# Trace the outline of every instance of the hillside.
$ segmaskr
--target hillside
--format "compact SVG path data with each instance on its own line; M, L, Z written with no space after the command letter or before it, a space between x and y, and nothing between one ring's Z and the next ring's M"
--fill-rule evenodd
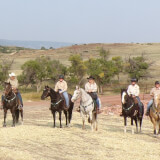
M3 46L15 46L27 48L38 49L40 49L42 46L48 49L48 48L52 47L54 48L58 48L66 46L69 46L73 44L74 43L59 42L42 41L26 41L10 40L6 40L0 39L0 45Z
M48 56L52 59L58 60L62 62L64 64L68 66L70 64L68 60L69 56L75 54L81 54L84 60L85 60L91 57L95 58L99 57L99 50L102 46L105 49L110 51L110 58L114 56L121 56L125 59L126 57L133 56L138 56L142 54L144 54L148 60L154 62L153 66L151 68L153 77L159 78L160 72L158 68L160 67L160 43L134 44L135 43L124 44L120 43L110 44L106 44L96 43L98 44L93 44L73 45L68 47L64 47L56 49L42 50L36 50L30 49L20 50L17 52L13 54L0 54L4 57L8 57L16 60L12 68L12 70L16 70L16 74L21 72L20 68L23 63L31 59L34 59L41 56Z

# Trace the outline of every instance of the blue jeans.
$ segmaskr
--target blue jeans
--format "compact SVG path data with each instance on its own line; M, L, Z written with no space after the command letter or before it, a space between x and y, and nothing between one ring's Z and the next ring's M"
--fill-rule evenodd
M140 112L143 113L142 104L140 99L137 95L136 98L138 100L138 104L140 108Z
M63 92L63 95L65 99L67 107L69 107L69 97L67 92L65 92L67 91Z
M100 109L100 105L99 98L97 98L96 101L96 103L98 107L98 109Z
M147 107L147 111L148 113L153 103L153 99L152 99L148 102Z

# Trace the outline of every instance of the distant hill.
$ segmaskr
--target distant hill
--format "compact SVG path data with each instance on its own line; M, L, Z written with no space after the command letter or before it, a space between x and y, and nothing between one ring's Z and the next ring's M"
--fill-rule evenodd
M44 48L49 49L51 47L55 48L59 48L67 46L69 46L73 45L73 43L59 42L42 41L24 41L14 40L10 40L0 39L0 46L14 46L27 48L36 49L40 49L42 47L46 47Z

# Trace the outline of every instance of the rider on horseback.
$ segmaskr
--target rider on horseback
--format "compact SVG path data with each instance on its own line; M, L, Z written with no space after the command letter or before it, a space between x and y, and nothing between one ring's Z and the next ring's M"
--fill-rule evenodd
M100 110L101 106L100 101L97 94L97 84L95 82L95 78L91 76L87 78L88 80L88 81L85 86L85 91L91 96L94 101L95 99L98 108L98 112L100 112Z
M62 75L59 76L59 80L56 84L55 87L55 91L58 92L63 95L64 98L66 103L66 109L65 107L66 111L69 107L69 99L67 91L68 85L67 87L67 83L64 79L64 76Z
M140 109L140 113L142 114L143 112L142 105L141 101L139 97L140 92L139 87L136 83L137 83L137 79L136 78L132 78L131 81L131 85L128 86L127 92L129 96L132 96L136 104L138 100L138 105Z
M18 90L18 84L19 86L18 81L16 77L15 73L11 72L13 73L9 74L9 80L8 78L7 83L10 83L12 87L13 92L16 94L19 100L20 105L19 103L18 106L20 110L23 109L23 103L21 95L19 91ZM2 107L3 109L3 105L4 95L2 95L1 102Z
M153 103L153 99L154 95L157 95L155 94L159 95L160 93L160 82L158 81L155 82L155 87L151 89L150 94L150 95L152 98L147 105L147 110L145 115L148 116L149 114L150 109Z

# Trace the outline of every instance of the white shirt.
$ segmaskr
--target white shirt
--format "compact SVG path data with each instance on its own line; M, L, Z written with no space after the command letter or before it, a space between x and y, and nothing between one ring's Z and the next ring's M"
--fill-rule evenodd
M130 85L128 86L128 90L127 91L128 95L132 95L131 94L135 96L139 96L140 92L139 87L136 83L135 85Z
M97 92L97 85L94 81L94 83L91 83L87 82L85 86L85 91L87 92L91 91L92 92Z

